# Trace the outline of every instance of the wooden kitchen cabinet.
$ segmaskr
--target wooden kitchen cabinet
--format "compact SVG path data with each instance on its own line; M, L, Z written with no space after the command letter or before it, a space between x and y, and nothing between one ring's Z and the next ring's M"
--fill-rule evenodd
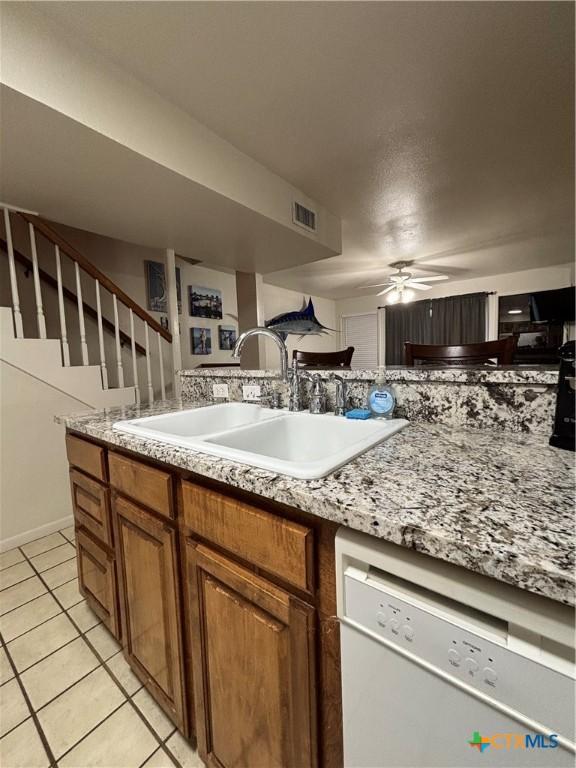
M196 730L200 755L211 766L226 768L266 767L271 768L303 768L317 765L315 661L315 611L313 607L203 544L187 539L185 550L190 607L189 628L192 650Z
M182 621L180 604L177 559L177 531L165 522L119 495L115 494L112 499L116 530L116 549L119 573L120 602L125 656L136 673L156 700L182 732L188 733L183 677Z
M122 643L124 655L137 676L186 738L196 737L201 758L212 768L341 768L343 764L339 637L335 594L334 523L230 487L73 433L66 436L77 539L77 555L80 589L95 612Z
M79 587L86 598L88 603L115 637L120 638L120 631L116 582L115 557L79 527L76 531L76 547Z

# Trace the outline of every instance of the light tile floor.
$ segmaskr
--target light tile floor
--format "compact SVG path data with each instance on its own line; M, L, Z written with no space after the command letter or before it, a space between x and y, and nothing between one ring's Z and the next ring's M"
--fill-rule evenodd
M202 768L203 763L137 679L122 655L119 644L89 608L78 590L75 556L74 528L67 528L0 555L0 765L4 768L127 768Z

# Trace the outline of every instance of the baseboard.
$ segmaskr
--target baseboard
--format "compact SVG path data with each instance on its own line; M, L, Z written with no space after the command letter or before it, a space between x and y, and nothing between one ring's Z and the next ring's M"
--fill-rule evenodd
M74 519L72 515L69 515L49 523L22 533L7 539L0 540L0 552L4 552L17 547L21 546L37 539L73 525Z

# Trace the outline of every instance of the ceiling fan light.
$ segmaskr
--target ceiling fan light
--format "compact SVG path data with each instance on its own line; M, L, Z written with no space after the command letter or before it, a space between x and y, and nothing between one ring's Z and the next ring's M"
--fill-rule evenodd
M402 303L410 303L415 297L415 291L409 288L406 288L402 293L401 297Z
M402 293L397 290L396 289L389 293L389 294L387 298L387 303L390 304L396 304L400 300Z

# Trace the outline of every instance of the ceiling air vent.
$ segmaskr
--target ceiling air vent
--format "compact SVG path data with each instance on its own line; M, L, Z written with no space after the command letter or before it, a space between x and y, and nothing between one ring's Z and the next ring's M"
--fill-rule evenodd
M315 211L295 201L293 204L293 222L298 225L310 231L315 232L317 228Z

